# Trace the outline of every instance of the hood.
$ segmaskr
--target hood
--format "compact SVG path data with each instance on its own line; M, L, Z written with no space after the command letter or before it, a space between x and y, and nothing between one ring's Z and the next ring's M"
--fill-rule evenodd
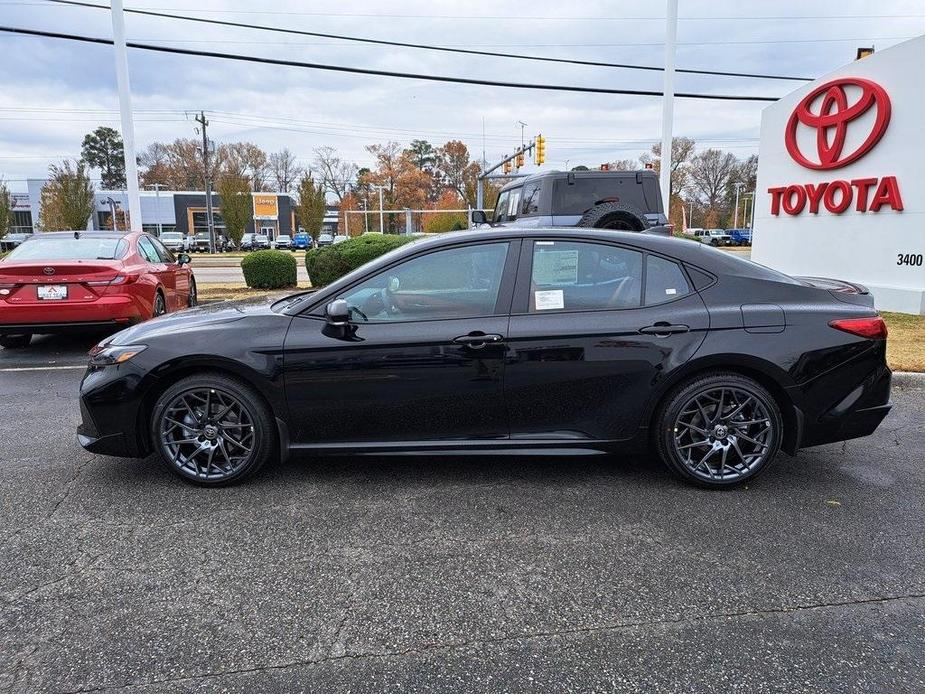
M148 339L180 335L185 332L194 331L207 327L230 323L256 316L261 316L273 313L271 306L280 298L261 297L249 299L217 302L161 316L121 331L111 337L107 344L123 345L143 342Z

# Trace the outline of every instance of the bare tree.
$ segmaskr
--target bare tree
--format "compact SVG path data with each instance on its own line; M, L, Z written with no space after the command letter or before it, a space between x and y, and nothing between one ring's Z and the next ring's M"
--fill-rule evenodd
M677 137L672 140L671 172L670 179L670 194L672 198L680 193L687 185L688 164L695 151L695 142L692 138L684 137ZM643 165L650 165L659 175L661 162L661 143L652 146L650 153L643 154L640 158Z
M219 146L213 171L218 170L249 179L254 192L260 192L265 190L269 169L268 158L265 152L255 144L247 142L236 142Z
M275 191L286 193L290 192L296 185L303 173L302 167L298 166L296 157L286 148L279 152L272 153L269 158L270 179L275 186Z
M357 168L355 164L344 161L337 154L336 149L330 146L324 146L314 149L314 170L325 190L330 193L340 202L348 192L357 172Z
M691 161L689 173L692 187L701 195L708 209L718 213L718 208L723 199L738 162L734 154L717 149L707 149L696 155Z
M619 171L634 171L644 168L637 159L620 159L609 163L609 169Z

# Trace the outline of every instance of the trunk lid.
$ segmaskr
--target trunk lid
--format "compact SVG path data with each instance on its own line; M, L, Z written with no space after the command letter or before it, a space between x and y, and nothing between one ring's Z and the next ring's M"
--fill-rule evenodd
M35 303L49 304L93 301L105 293L109 282L117 278L123 266L120 261L70 261L26 262L0 262L0 300L14 304Z

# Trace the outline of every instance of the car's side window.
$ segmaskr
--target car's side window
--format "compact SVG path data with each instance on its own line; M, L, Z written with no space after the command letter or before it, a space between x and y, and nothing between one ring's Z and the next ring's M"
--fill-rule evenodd
M510 197L510 191L506 191L501 193L497 201L493 221L497 223L506 221Z
M159 239L151 237L149 240L154 247L159 257L161 262L170 264L176 262L176 258L174 256L163 244Z
M689 294L691 290L685 275L678 263L655 255L648 255L646 263L645 302L646 306L662 303Z
M542 186L541 182L524 185L522 196L521 215L526 216L538 214L539 210L539 202Z
M642 253L631 249L589 242L554 241L538 240L534 241L529 302L529 311L618 309L635 308L641 306L642 286Z
M380 273L345 292L342 296L350 307L352 319L358 322L379 322L462 318L494 315L499 294L509 243L501 242L465 246L447 249L416 257Z
M138 246L140 254L150 263L160 263L162 262L155 248L148 237L143 236L138 239Z

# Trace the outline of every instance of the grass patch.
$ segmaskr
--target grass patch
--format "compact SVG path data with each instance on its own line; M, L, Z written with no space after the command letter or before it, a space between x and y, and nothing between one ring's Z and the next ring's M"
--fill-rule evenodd
M247 299L258 297L283 297L311 287L308 283L303 283L298 287L294 287L278 290L259 289L244 287L239 284L223 284L219 283L205 284L200 283L197 288L200 302Z
M925 316L920 316L902 313L882 312L882 316L887 324L889 333L887 344L887 358L890 368L897 371L925 372Z

